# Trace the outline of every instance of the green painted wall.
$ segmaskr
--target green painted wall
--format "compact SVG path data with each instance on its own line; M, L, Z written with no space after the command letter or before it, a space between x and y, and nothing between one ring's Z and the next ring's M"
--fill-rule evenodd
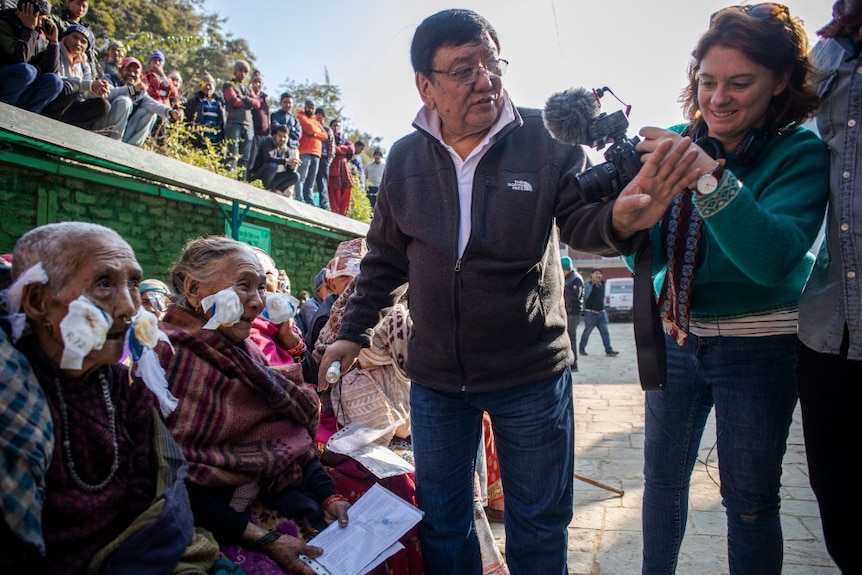
M188 239L211 234L223 234L235 200L240 212L248 209L243 223L269 229L270 252L279 267L286 270L291 279L293 294L302 289L312 291L314 276L330 259L340 241L363 235L367 225L282 198L273 199L268 192L225 178L140 150L131 163L122 156L131 146L51 121L44 127L68 131L75 144L57 145L57 139L41 141L38 131L42 117L33 122L36 131L20 134L15 126L4 125L10 109L0 103L0 253L11 252L17 239L28 230L45 223L76 220L99 223L115 229L132 245L147 277L168 278L170 266ZM81 151L92 153L93 157L82 157ZM154 169L148 174L147 168L151 163Z

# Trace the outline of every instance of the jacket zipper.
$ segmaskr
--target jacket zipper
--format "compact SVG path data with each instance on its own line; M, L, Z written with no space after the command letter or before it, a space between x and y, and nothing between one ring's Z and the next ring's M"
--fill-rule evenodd
M458 258L455 267L455 304L454 308L455 318L455 352L456 356L455 360L458 367L462 384L460 389L461 393L466 392L466 385L463 383L465 378L464 371L462 347L462 332L460 308L460 297L462 285L461 278L461 270L462 258Z

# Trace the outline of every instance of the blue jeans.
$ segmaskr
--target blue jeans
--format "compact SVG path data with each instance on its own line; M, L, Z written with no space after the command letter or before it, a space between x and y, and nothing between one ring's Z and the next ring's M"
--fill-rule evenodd
M315 184L320 158L321 157L310 154L302 154L300 157L301 163L299 169L299 178L300 182L297 186L297 195L301 196L295 199L301 200L311 205L316 205L312 193L312 189Z
M567 529L573 517L574 427L571 371L567 368L559 376L501 391L478 393L441 393L415 383L411 387L411 421L418 506L425 514L419 528L427 575L481 575L482 565L473 514L474 478L478 446L482 438L483 410L490 414L497 449L505 497L506 560L512 575L567 575Z
M594 328L598 328L606 353L612 349L608 327L608 318L606 313L603 309L600 313L593 313L589 311L585 311L583 316L584 324L584 328L582 333L578 351L583 355L590 335Z
M41 73L32 65L25 63L18 63L0 66L0 101L35 113L41 112L45 106L56 98L63 91L63 81L59 75L51 73Z
M783 538L779 515L782 462L797 397L795 368L799 345L796 335L761 337L698 337L689 335L686 347L680 348L672 338L666 336L668 373L665 391L646 391L645 407L644 469L645 483L642 509L643 575L669 575L675 573L679 551L686 527L690 481L707 418L714 405L722 505L726 508L729 574L780 575L783 561Z
M331 210L329 199L328 186L328 172L329 168L322 160L319 164L316 179L316 184L319 197L319 207L327 210Z

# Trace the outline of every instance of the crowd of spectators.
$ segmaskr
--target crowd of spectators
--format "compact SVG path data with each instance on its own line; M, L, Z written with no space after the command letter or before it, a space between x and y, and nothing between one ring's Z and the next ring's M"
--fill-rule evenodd
M182 74L176 69L166 72L167 54L158 48L139 59L127 53L123 41L109 40L103 54L97 51L96 34L86 19L90 0L66 0L63 9L53 14L48 0L19 0L16 7L0 10L0 101L139 147L153 137L158 144L164 140L164 124L183 122L189 129L185 141L191 146L223 153L223 167L248 182L259 180L266 190L346 216L353 188L366 191L364 142L351 142L340 130L341 122L337 118L326 124L326 112L310 98L295 116L292 112L294 97L290 92L281 93L277 102L264 91L263 74L241 59L233 64L233 78L220 86L205 69L184 95ZM330 202L329 181L337 183L335 203ZM372 209L374 189L368 191ZM378 164L369 160L372 173Z

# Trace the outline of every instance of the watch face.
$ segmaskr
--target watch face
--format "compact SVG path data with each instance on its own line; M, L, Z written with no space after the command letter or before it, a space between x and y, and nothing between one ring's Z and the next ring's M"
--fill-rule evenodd
M697 184L697 190L699 194L704 195L709 194L716 190L718 186L719 182L715 176L711 174L705 174L698 179Z

